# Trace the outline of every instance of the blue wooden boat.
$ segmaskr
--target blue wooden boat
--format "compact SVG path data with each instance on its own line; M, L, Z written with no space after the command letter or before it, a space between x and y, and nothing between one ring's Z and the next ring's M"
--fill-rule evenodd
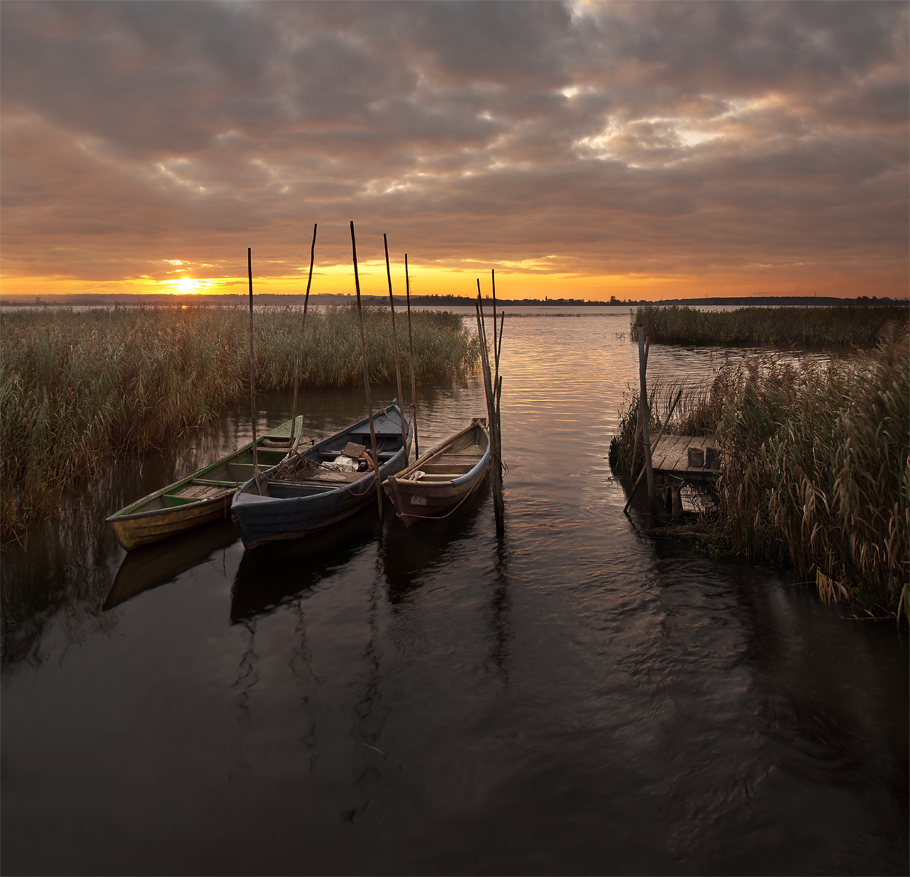
M253 548L276 541L300 538L349 517L371 501L375 502L376 479L373 467L358 471L341 471L325 468L324 464L333 464L348 449L358 445L363 450L361 467L366 465L371 446L369 418L364 419L320 441L308 449L248 480L233 496L231 514L246 548ZM411 423L404 417L407 440L403 443L401 426L403 413L396 403L375 413L372 418L377 441L380 478L384 480L406 466L411 442Z
M476 417L470 425L439 443L402 471L384 482L384 490L394 504L398 518L407 526L421 519L439 519L447 517L466 501L484 480L489 470L491 457L491 446L485 420Z

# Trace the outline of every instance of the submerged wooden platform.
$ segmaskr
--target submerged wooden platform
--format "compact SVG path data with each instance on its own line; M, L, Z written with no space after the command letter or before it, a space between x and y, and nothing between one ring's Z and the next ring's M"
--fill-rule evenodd
M720 448L716 438L669 435L664 435L657 446L652 449L652 467L655 475L671 475L679 478L694 479L714 479L719 473ZM704 463L700 466L696 464L699 456ZM696 459L690 464L690 456ZM690 455L690 448L694 453Z

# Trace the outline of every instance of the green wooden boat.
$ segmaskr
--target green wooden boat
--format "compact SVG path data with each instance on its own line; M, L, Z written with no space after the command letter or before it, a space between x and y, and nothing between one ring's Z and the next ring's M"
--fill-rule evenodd
M229 516L233 493L253 476L252 441L239 449L193 474L136 501L106 518L113 527L119 543L127 551L191 529L208 522ZM260 470L272 467L284 459L290 449L292 420L265 432L257 441L257 457ZM302 424L302 416L298 421L298 435Z

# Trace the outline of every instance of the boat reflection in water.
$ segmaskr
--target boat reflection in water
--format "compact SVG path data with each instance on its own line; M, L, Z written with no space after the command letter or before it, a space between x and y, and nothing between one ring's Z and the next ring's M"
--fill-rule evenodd
M424 519L419 529L407 528L398 519L390 520L384 532L380 549L390 601L392 605L408 601L410 593L416 589L435 571L450 563L460 543L478 536L478 512L490 499L489 488L481 488L465 501L455 513L443 520Z
M101 609L107 611L144 592L172 582L182 573L207 561L211 555L234 544L239 538L236 528L230 520L221 520L207 524L192 531L134 549L126 554L115 577L114 581Z
M354 559L361 550L376 541L380 531L380 525L374 508L367 507L354 516L325 529L307 539L275 543L258 552L244 552L237 570L231 594L231 624L238 624L271 613L295 600Z

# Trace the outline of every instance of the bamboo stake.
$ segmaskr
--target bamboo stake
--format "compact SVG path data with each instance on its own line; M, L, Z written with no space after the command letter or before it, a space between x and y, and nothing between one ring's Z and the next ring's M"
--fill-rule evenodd
M407 430L405 425L403 393L401 380L398 343L396 326L392 284L387 239L386 233L383 235L389 292L391 317L392 322L394 349L398 397L400 409L402 413L401 419L401 428L403 447L405 451L405 465L408 461Z
M257 420L255 394L255 368L253 322L253 283L251 261L251 248L248 248L249 307L249 333L250 355L250 381L251 403L252 437L252 455L254 476L258 471L257 436Z
M292 416L291 439L289 455L295 451L302 435L302 422L300 434L295 437L297 418L297 410L300 376L300 371L305 339L305 328L308 304L314 265L314 257L317 227L315 223L311 250L311 255L308 281L306 290L300 340L300 347L296 361L294 392L292 407Z
M644 331L643 325L638 325L638 331L640 366L640 404L642 408L642 442L644 453L644 461L647 480L650 510L654 514L655 499L654 478L653 473L650 440L646 377L647 360L645 352Z
M409 350L410 354L411 401L410 406L412 415L415 452L415 459L419 458L419 450L417 422L416 385L415 374L410 302L409 285L408 254L405 254L406 286L406 295L408 319Z
M362 311L354 225L350 220L356 295L361 341L364 379L367 408L375 475L378 510L380 520L382 520L382 496L380 466L377 444L373 419L373 412L370 389L367 351Z
M663 425L654 444L654 450L658 447L663 436L665 428L669 422L675 408L681 397L682 390L679 390ZM626 505L624 506L623 513L626 514L630 506L635 492L645 474L645 470L643 467L637 477L630 492Z

